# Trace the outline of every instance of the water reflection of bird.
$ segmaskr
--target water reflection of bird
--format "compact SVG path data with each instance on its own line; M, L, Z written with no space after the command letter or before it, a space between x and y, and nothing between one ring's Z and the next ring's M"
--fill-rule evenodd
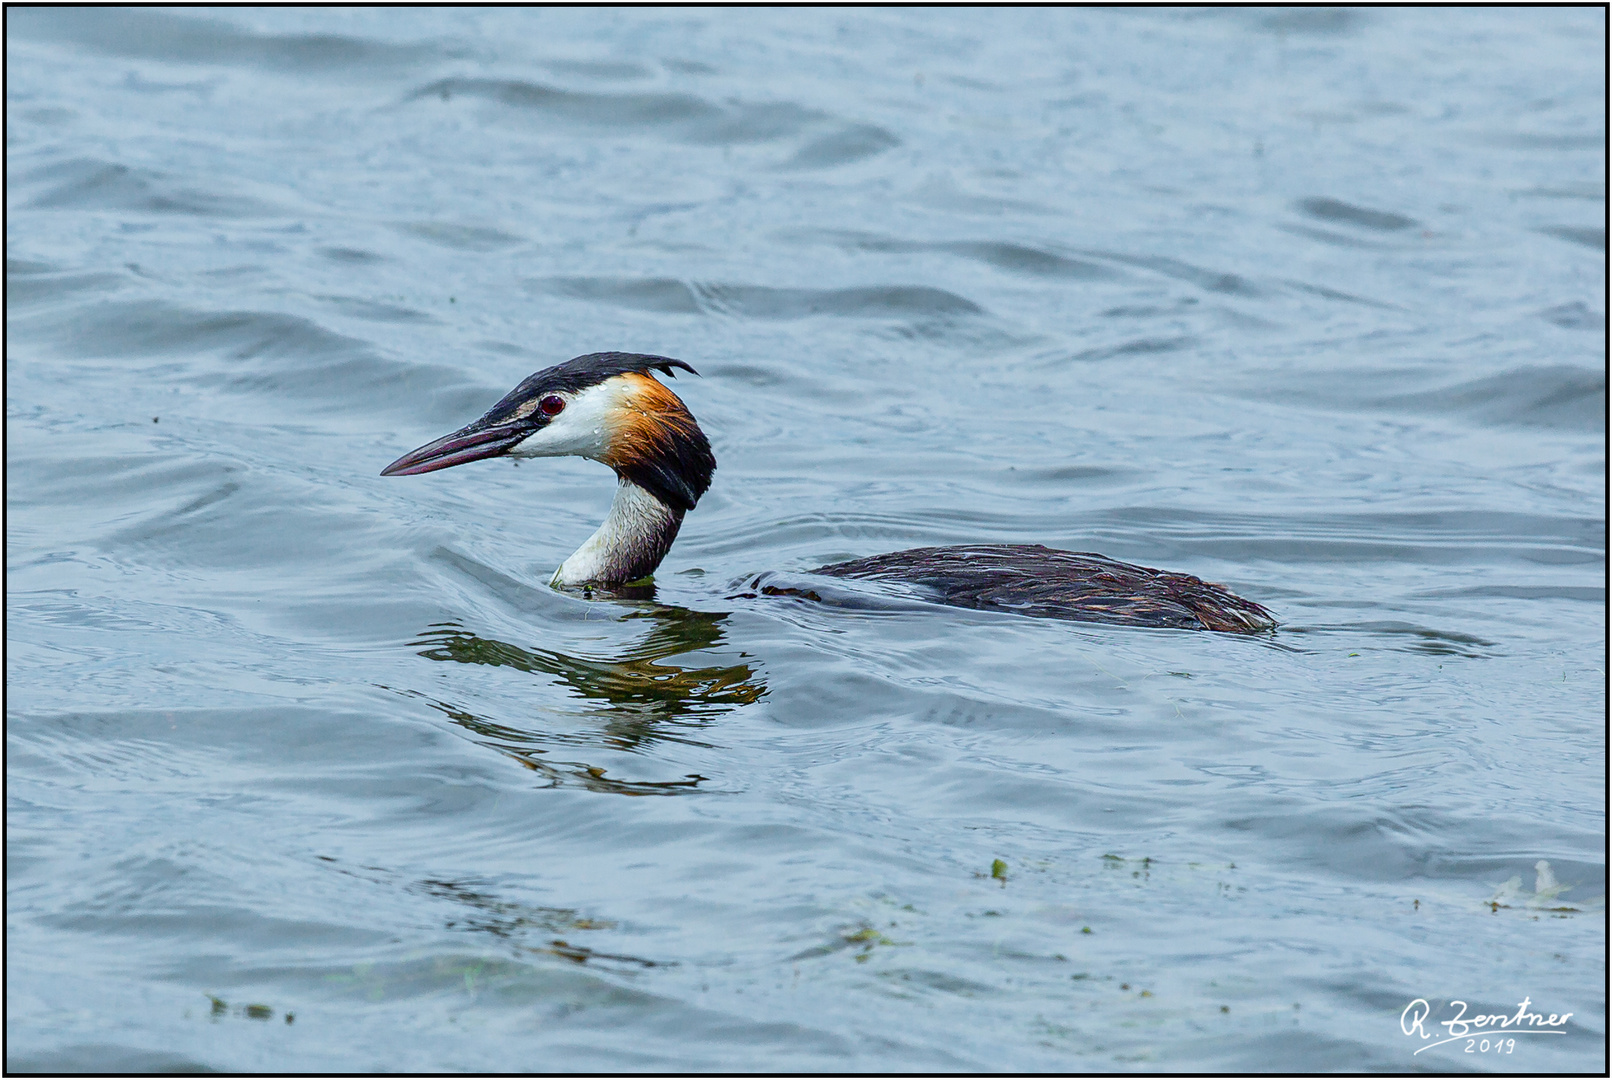
M571 655L549 649L531 649L474 635L455 622L430 626L414 644L431 660L512 668L522 672L555 675L571 694L587 703L584 713L593 723L582 729L556 724L566 710L544 709L537 721L499 721L463 707L410 691L471 733L475 740L506 754L559 785L579 784L591 790L630 795L668 795L693 791L708 778L692 772L679 779L625 779L607 775L603 767L570 757L602 750L636 752L656 743L669 741L703 748L702 730L725 712L756 702L768 691L754 664L744 662L689 668L663 661L721 646L725 613L699 612L660 605L645 605L625 618L650 622L650 633L623 650L604 656Z
M618 587L648 579L667 553L684 518L707 489L716 464L708 440L682 401L649 371L695 370L682 361L659 356L610 352L585 355L531 375L475 422L404 455L381 472L385 476L419 474L493 456L531 457L575 455L603 462L617 472L619 489L605 522L558 568L551 585ZM1195 577L1128 564L1097 555L1055 550L1038 545L984 544L911 549L817 568L816 573L835 577L876 579L916 584L941 603L1046 617L1145 626L1251 633L1272 629L1276 619L1263 607Z
M431 659L514 668L519 671L557 676L574 696L597 704L590 712L606 719L606 743L623 750L660 737L693 742L690 737L669 735L668 725L697 729L709 718L758 700L767 692L753 665L744 663L688 668L662 661L719 646L726 614L659 606L629 613L625 620L649 619L652 628L644 638L614 656L571 655L550 649L526 648L472 634L455 623L436 624L415 643L427 647L421 654Z

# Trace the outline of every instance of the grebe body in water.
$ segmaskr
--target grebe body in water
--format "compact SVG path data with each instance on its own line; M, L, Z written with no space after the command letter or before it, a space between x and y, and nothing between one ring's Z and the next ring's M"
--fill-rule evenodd
M685 517L708 488L716 464L707 439L683 401L649 372L695 371L682 361L660 356L611 352L584 355L528 377L476 422L404 455L383 470L382 476L414 475L489 457L580 456L603 462L618 474L618 491L606 520L556 571L551 585L618 587L649 577L667 554ZM1272 629L1277 622L1267 609L1195 577L1128 564L1097 555L1056 550L1037 545L986 544L917 548L821 567L811 572L835 577L895 581L918 585L944 604L1036 616L1140 626L1252 633Z

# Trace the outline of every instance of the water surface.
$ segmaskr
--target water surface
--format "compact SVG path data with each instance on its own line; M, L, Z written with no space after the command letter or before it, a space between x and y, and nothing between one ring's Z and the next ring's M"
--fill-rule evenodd
M142 10L17 8L7 12L7 1067L14 1070L1605 1070L1605 27L1603 10ZM644 602L588 602L544 585L609 505L609 471L579 460L479 464L405 480L376 475L402 452L464 424L534 369L606 348L675 355L702 372L674 383L711 437L720 468ZM912 545L1038 542L1201 575L1273 608L1284 625L1261 639L1083 625L906 604L871 611L742 592L759 575L794 584L813 566ZM1572 1017L1563 1035L1426 1050L1400 1027L1412 999L1509 1015L1521 1001Z

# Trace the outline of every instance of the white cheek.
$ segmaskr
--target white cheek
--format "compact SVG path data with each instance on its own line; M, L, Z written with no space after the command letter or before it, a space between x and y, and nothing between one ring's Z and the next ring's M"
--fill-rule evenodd
M612 395L602 388L596 387L581 391L568 401L566 409L542 428L507 452L514 457L567 456L571 455L595 458L602 456L609 445L609 430L606 422L607 414L614 404Z

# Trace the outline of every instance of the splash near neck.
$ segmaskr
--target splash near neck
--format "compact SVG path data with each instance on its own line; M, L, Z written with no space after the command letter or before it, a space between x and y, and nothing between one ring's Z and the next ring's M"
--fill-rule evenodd
M550 584L558 586L577 586L586 584L617 585L637 581L650 575L664 558L676 537L685 512L669 506L654 495L626 478L622 478L609 513L597 531L561 564Z

